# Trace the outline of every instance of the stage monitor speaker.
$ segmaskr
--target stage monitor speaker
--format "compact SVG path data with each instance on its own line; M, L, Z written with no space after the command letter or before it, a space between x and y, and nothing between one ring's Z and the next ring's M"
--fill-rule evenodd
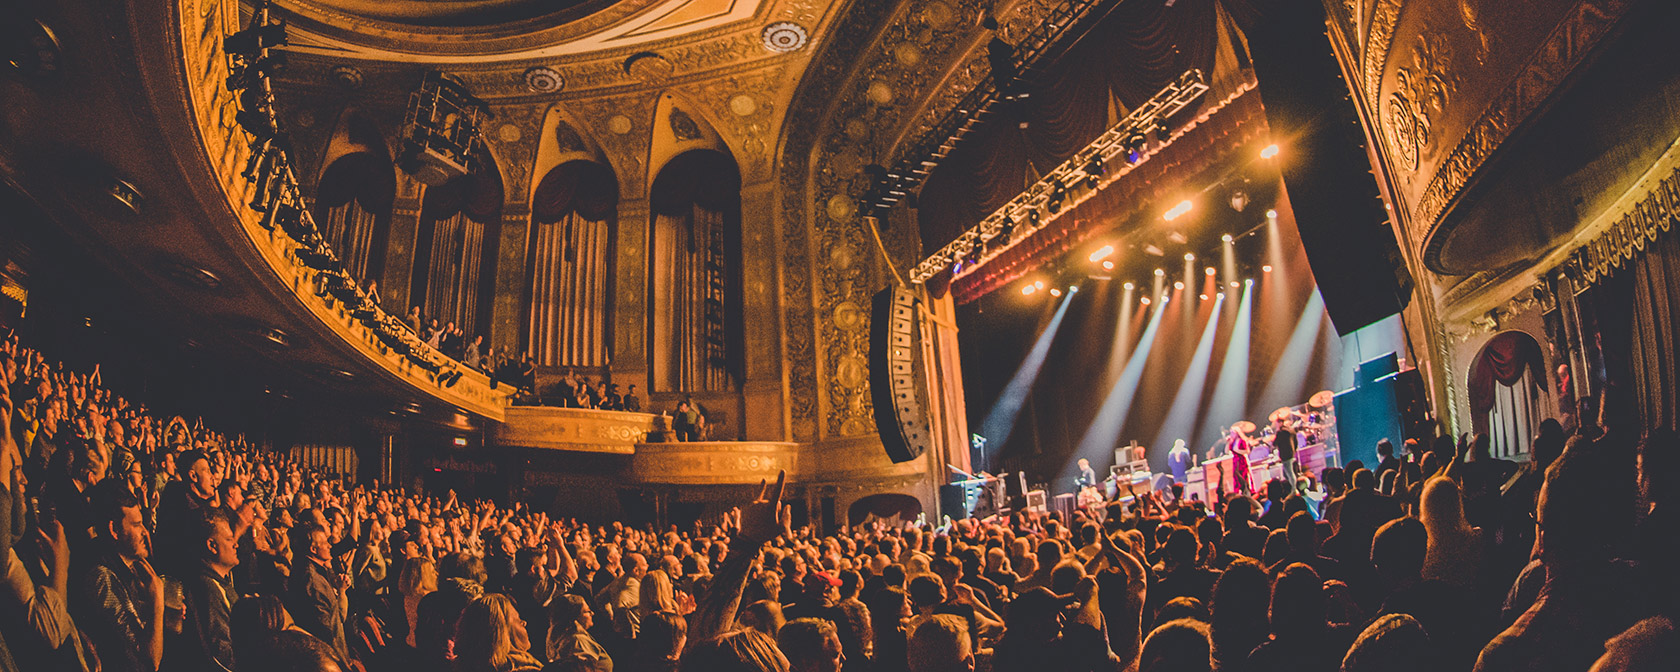
M926 373L917 311L919 302L911 291L896 285L877 292L872 301L870 345L870 383L875 421L881 440L890 459L897 464L920 458L931 446L932 436L925 396Z
M1330 43L1323 4L1315 1L1270 2L1261 20L1247 35L1271 138L1284 147L1279 162L1288 199L1320 294L1338 334L1344 335L1402 311L1409 302L1413 286L1372 171L1365 135Z

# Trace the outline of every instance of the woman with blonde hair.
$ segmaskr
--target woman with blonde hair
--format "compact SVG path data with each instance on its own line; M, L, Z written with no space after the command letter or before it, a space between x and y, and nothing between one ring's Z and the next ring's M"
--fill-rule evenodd
M679 614L679 609L674 585L669 575L663 569L649 570L640 583L638 605L633 609L620 612L622 618L626 619L625 627L620 629L631 639L639 637L641 622L654 614L660 613Z
M400 615L404 618L401 629L405 634L405 642L411 647L415 646L414 624L416 623L418 606L424 596L438 589L438 574L435 562L429 557L421 556L405 563L398 581L397 592L401 599Z
M1422 573L1424 579L1442 581L1455 586L1472 587L1480 577L1484 549L1484 538L1481 530L1470 525L1465 517L1459 484L1447 476L1435 476L1426 480L1420 499L1421 520L1428 534L1425 562Z
M456 627L454 650L455 656L455 668L457 672L535 672L541 670L543 664L529 653L530 641L525 621L519 615L512 600L504 595L492 593L484 595L471 601L462 613Z

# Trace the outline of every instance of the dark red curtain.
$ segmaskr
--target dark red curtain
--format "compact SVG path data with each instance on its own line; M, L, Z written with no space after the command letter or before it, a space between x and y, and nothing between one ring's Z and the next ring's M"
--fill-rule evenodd
M383 212L389 209L394 197L395 185L395 171L390 161L369 151L360 151L341 156L327 168L317 186L316 198L318 206L324 209L342 206L354 198L366 210L373 212Z
M661 168L650 190L651 208L655 214L678 217L687 215L695 205L714 212L735 213L739 211L740 177L735 161L726 154L712 150L692 150L678 155Z
M538 223L550 223L559 221L574 211L588 221L604 221L610 219L616 212L618 197L617 179L610 167L597 162L578 160L563 163L553 168L543 177L534 194L532 208L533 220Z
M1522 331L1510 331L1495 336L1481 349L1471 367L1469 375L1469 393L1472 413L1478 416L1486 414L1495 406L1495 384L1510 386L1519 382L1525 372L1531 373L1533 382L1543 385L1547 379L1544 369L1543 356L1539 345L1535 338Z
M440 186L427 188L422 205L422 218L432 220L446 219L458 213L465 213L468 218L474 221L487 224L499 219L503 202L504 190L500 173L493 161L486 160L479 162L482 167L478 172L452 179Z

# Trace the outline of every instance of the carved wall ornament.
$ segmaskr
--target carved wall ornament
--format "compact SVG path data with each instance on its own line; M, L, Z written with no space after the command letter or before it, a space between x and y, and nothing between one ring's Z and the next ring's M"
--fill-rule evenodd
M671 61L660 55L652 52L641 52L631 56L624 61L623 70L637 81L645 83L657 83L669 80L674 73L675 67Z
M1398 68L1395 77L1396 85L1383 109L1384 121L1397 156L1408 173L1418 168L1420 154L1430 145L1433 118L1444 110L1457 90L1459 76L1453 62L1451 46L1447 37L1435 31L1424 30L1416 38L1411 63Z
M1447 236L1432 231L1448 205L1518 124L1538 109L1542 103L1580 63L1593 46L1610 31L1616 21L1631 6L1631 0L1581 0L1548 35L1527 62L1492 100L1447 157L1442 161L1414 206L1410 226L1416 239L1427 240L1424 256L1426 260L1435 256Z
M1367 103L1372 108L1378 108L1381 83L1398 22L1403 0L1377 0L1372 9L1370 23L1363 49L1363 88Z
M681 141L699 141L704 137L697 122L688 114L679 108L673 108L668 118L671 130L676 138Z
M523 74L526 87L534 92L543 93L549 93L559 91L564 87L565 80L557 70L544 66L538 66L527 69Z
M753 115L758 109L758 103L751 95L743 93L730 98L729 107L732 113L738 116L744 117Z
M614 115L607 120L607 129L615 135L625 135L631 132L633 128L633 123L630 118L623 115Z
M577 130L565 121L559 121L556 125L554 135L558 149L568 152L587 152L587 145Z
M808 44L809 34L804 27L796 23L783 21L771 24L765 27L761 34L762 43L766 49L778 53L790 53L804 48Z

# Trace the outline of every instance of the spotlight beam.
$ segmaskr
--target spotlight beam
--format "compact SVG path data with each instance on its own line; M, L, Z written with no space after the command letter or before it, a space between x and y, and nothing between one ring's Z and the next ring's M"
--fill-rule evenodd
M1157 303L1141 337L1132 352L1121 375L1110 389L1092 423L1083 434L1071 459L1062 469L1062 478L1071 475L1072 466L1079 457L1095 459L1100 463L1105 452L1112 451L1117 445L1128 416L1157 334L1166 307Z
M1252 285L1245 285L1210 404L1205 412L1201 426L1191 446L1196 450L1201 446L1211 445L1224 428L1246 415L1252 320Z
M1322 297L1315 287L1303 309L1284 349L1260 398L1261 408L1275 408L1280 406L1297 404L1309 390L1305 389L1305 383L1326 314Z
M1190 439L1206 385L1221 313L1220 306L1224 300L1224 295L1219 295L1211 311L1189 365L1184 375L1159 431L1152 445L1165 445L1178 438Z
M996 401L981 424L981 435L994 445L1001 446L1005 444L1015 425L1019 415L1047 357L1050 347L1067 311L1073 295L1068 295L1061 302L1053 316ZM988 465L980 465L984 470Z

